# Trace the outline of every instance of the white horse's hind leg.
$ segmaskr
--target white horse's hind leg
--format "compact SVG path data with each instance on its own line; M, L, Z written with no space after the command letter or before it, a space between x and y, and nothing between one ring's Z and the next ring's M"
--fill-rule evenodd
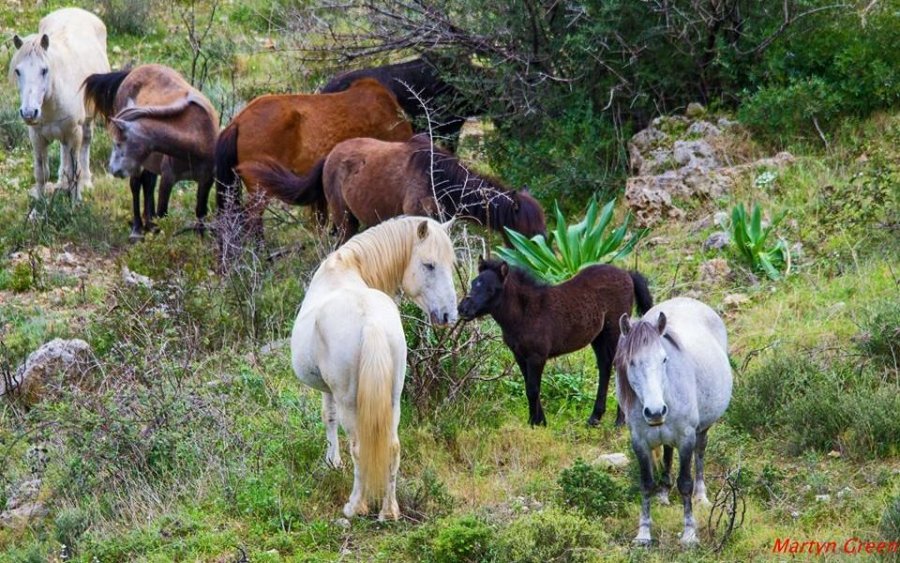
M350 449L354 467L354 482L352 491L349 500L345 505L343 509L343 513L347 518L351 518L357 515L364 515L368 513L368 508L362 483L362 479L358 461L359 448L355 428L351 429L345 427L350 435Z
M693 496L694 500L700 504L707 505L711 504L707 497L704 476L704 461L705 451L707 444L707 430L697 433L697 440L695 449L696 467L696 473Z
M406 349L405 342L397 342L393 351L395 362L395 368L392 398L392 427L390 475L385 493L382 502L382 506L379 516L379 520L391 519L396 520L401 516L396 496L396 484L400 458L400 446L398 432L401 412L400 403L405 376L406 362Z
M49 178L49 165L48 150L49 142L33 127L28 128L29 135L33 148L33 167L35 182L33 197L38 198L43 198L45 189Z
M82 127L82 142L78 160L81 184L82 188L89 188L93 187L92 180L92 176L90 168L90 147L92 140L93 127L92 126L92 120L86 119Z
M322 418L326 428L326 437L328 445L326 455L326 463L333 468L338 468L342 467L342 463L338 435L338 420L337 411L333 395L330 393L322 393Z

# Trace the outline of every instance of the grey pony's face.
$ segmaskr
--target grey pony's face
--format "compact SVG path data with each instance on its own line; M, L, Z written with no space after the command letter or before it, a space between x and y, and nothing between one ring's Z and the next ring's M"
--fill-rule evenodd
M654 337L645 342L634 351L627 367L627 380L643 406L641 415L649 426L658 426L664 424L668 410L664 396L664 387L668 360L668 356L662 344L662 339L666 329L666 316L661 312L655 328ZM628 321L623 318L622 333L627 334L632 328L627 325Z

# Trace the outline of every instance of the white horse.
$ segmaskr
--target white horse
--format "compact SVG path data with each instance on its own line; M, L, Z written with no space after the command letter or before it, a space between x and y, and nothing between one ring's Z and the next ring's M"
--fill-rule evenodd
M615 358L617 373L617 396L630 430L632 446L640 466L642 499L638 533L634 540L635 544L647 546L651 541L650 496L654 488L652 455L660 446L664 446L660 501L667 505L674 446L679 455L679 473L677 484L684 504L684 529L681 541L686 547L699 543L692 511L692 496L702 503L708 503L704 482L703 465L709 427L721 417L730 402L732 387L732 374L727 352L727 335L723 321L710 307L694 299L675 298L656 305L633 325L626 314L620 318L621 334ZM696 454L696 481L691 480L691 461Z
M399 310L393 298L399 288L424 311L436 325L456 321L456 295L452 280L452 271L455 260L453 246L444 226L434 220L417 217L401 217L381 223L355 236L325 259L313 276L294 326L291 340L292 366L300 381L323 392L323 416L328 444L326 462L335 468L342 465L338 439L338 421L348 434L354 467L354 481L351 497L342 510L347 517L368 513L367 498L382 496L381 519L400 517L396 496L396 481L400 449L397 431L400 417L400 398L404 382L407 348Z
M75 198L80 200L82 188L91 186L89 160L93 115L87 115L80 87L89 74L110 72L106 49L106 28L101 20L89 12L76 8L64 8L50 13L39 22L38 33L22 39L17 34L13 39L17 50L10 62L10 79L17 84L21 98L20 115L28 126L34 155L35 196L42 197L49 180L48 145L55 140L60 141L61 155L59 173L59 186L74 191Z

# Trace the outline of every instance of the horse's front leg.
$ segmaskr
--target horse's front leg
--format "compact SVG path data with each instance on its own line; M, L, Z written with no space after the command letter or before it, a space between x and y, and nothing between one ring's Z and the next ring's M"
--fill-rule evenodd
M327 449L326 454L326 464L335 469L342 467L338 435L338 418L336 406L332 393L322 393L322 418L326 428Z
M592 413L588 420L588 425L597 426L605 413L612 363L618 338L618 334L610 334L610 330L606 328L591 344L594 352L598 370L598 388ZM619 407L617 413L616 425L621 425L624 421L624 415Z
M90 171L90 146L92 141L93 131L92 119L85 119L82 129L82 141L78 159L81 176L80 176L82 188L93 188L91 169Z
M638 532L633 541L635 545L649 547L651 543L651 526L650 501L654 488L652 459L651 452L645 441L637 436L635 430L632 428L632 447L637 459L640 473L641 507Z
M45 188L48 181L50 172L48 150L49 142L39 132L35 127L29 127L28 132L33 148L33 169L35 181L35 185L33 193L33 197L40 199L44 197Z
M663 505L670 505L669 494L671 487L671 469L674 451L673 447L667 445L663 447L663 471L659 481L659 489L657 495L658 502Z
M529 404L529 422L531 426L540 425L546 426L546 419L542 407L540 399L540 389L543 370L546 362L546 358L526 358L517 356L517 361L523 374L525 381L526 393Z
M142 174L141 181L144 198L144 226L146 231L152 232L157 230L157 226L154 222L155 214L155 176L151 178Z
M76 125L60 143L61 157L61 161L59 177L59 186L69 191L75 201L80 201L82 197L83 172L80 161L80 153L82 148L83 134L81 126Z
M129 242L135 242L143 238L143 224L141 218L141 213L140 200L142 185L142 176L131 176L129 179L129 184L132 195L132 207L133 215L132 228L129 237Z
M682 497L684 508L684 530L681 538L681 542L684 547L691 547L696 546L699 542L696 530L696 524L692 512L692 497L694 488L694 484L691 475L691 465L695 447L695 436L691 435L678 445L679 457L679 474L677 482L679 491Z

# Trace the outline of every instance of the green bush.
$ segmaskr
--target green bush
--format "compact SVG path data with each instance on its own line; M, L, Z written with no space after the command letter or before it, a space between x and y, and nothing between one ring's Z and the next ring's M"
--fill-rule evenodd
M549 508L540 512L528 514L515 520L498 535L493 552L495 561L514 561L518 563L570 562L593 561L598 559L598 550L609 544L610 538L598 528L598 523L580 515Z
M619 511L623 504L625 495L623 489L605 470L588 464L580 458L574 462L573 466L562 471L558 480L561 490L562 499L566 505L574 507L582 511L586 516L604 516L611 515Z
M554 283L559 283L574 276L582 269L590 265L609 262L626 257L647 233L646 229L638 230L625 240L630 216L626 216L625 222L610 233L606 232L612 220L615 200L611 200L598 212L598 202L591 198L583 221L569 225L559 206L555 205L556 224L554 230L548 233L548 240L542 235L536 235L530 239L510 229L506 229L512 247L502 247L495 249L495 253L510 264L526 269L539 278Z
M36 286L36 281L35 271L31 264L27 262L19 262L13 267L11 276L9 282L9 288L16 292L25 292L30 290Z
M136 36L143 36L153 30L150 26L154 23L151 13L153 0L96 0L103 13L103 20L111 32Z
M880 524L880 530L883 536L882 539L889 541L896 541L900 536L900 495L895 495L888 503L882 516Z
M78 508L62 509L58 512L54 520L54 539L60 544L66 546L70 553L77 550L76 548L79 540L85 532L89 525L88 515L82 510Z
M476 562L487 560L492 546L493 529L474 515L463 515L445 518L419 528L408 537L405 550L413 560L439 563Z
M889 367L897 368L900 363L900 301L891 300L880 303L874 307L874 311L862 324L862 332L858 338L858 346L862 352L872 359Z

